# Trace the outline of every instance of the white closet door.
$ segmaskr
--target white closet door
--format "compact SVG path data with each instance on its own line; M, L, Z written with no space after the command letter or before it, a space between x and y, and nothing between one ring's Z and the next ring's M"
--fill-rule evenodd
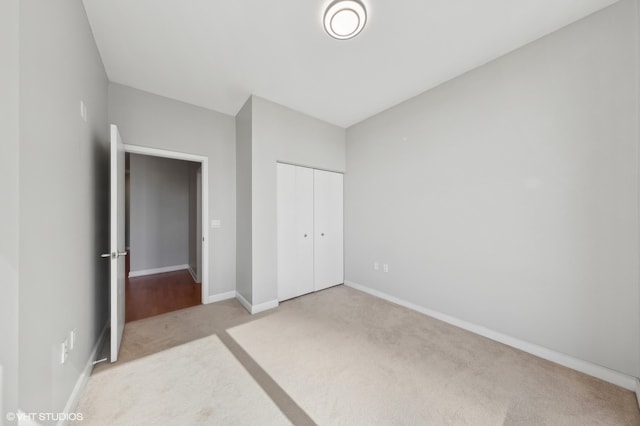
M278 265L278 299L281 301L314 291L314 274L313 217L314 213L313 206L313 169L277 163L277 223L278 247L277 251Z
M331 172L314 170L314 226L315 230L314 265L314 289L318 291L344 282L343 257L343 174Z

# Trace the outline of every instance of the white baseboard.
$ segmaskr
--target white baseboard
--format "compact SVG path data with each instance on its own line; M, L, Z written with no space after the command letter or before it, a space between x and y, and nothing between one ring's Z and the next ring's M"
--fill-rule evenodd
M639 409L640 407L640 379L636 378L636 386L635 390L636 398L638 403Z
M108 327L108 323L107 323L100 334L89 357L84 369L79 377L63 411L65 419L69 418L69 414L74 412L92 371L97 354L102 346ZM68 423L66 420L60 420L57 426L62 426Z
M275 308L279 306L278 300L274 300L262 303L257 305L253 305L246 300L240 293L236 292L236 297L238 300L248 312L252 314L256 314L267 310Z
M180 270L189 269L189 265L183 264L185 265L177 265L150 269L134 271L130 271L128 277L136 277L149 275L163 273L176 271Z
M266 302L256 305L252 305L251 314L255 314L271 309L275 308L279 306L279 301L277 300L273 300L271 301Z
M248 312L251 313L252 308L251 303L248 302L240 293L236 291L235 297Z
M345 280L345 285L426 315L488 338L561 365L581 372L638 393L640 392L637 378L617 371L558 352L498 332L476 324L472 323L423 307L353 282Z
M209 296L206 301L205 304L213 303L225 300L232 299L236 297L236 293L235 291L231 291L229 292L221 293Z
M196 283L200 283L200 281L196 274L190 264L188 267L188 270L191 275L193 279Z

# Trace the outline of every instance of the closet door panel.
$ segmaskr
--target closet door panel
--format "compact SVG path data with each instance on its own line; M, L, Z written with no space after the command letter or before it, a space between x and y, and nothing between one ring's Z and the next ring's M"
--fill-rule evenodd
M313 170L301 167L277 163L277 247L278 299L281 301L314 291L313 218Z
M314 232L315 236L314 245L314 289L318 291L344 282L343 253L343 174L331 172L314 170Z

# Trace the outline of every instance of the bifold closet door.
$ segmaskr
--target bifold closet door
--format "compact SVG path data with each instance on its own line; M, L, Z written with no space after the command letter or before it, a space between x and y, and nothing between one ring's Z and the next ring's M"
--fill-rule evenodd
M314 263L313 226L314 206L313 187L314 183L313 169L277 163L277 261L278 299L281 301L314 291Z
M343 253L343 174L314 169L314 290L318 291L344 282Z

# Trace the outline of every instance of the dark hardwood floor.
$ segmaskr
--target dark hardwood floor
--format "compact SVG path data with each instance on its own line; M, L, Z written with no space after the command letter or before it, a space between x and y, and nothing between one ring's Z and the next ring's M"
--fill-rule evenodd
M136 277L128 278L129 267L127 258L127 273L125 297L125 323L201 304L201 285L194 281L190 273L186 270Z

